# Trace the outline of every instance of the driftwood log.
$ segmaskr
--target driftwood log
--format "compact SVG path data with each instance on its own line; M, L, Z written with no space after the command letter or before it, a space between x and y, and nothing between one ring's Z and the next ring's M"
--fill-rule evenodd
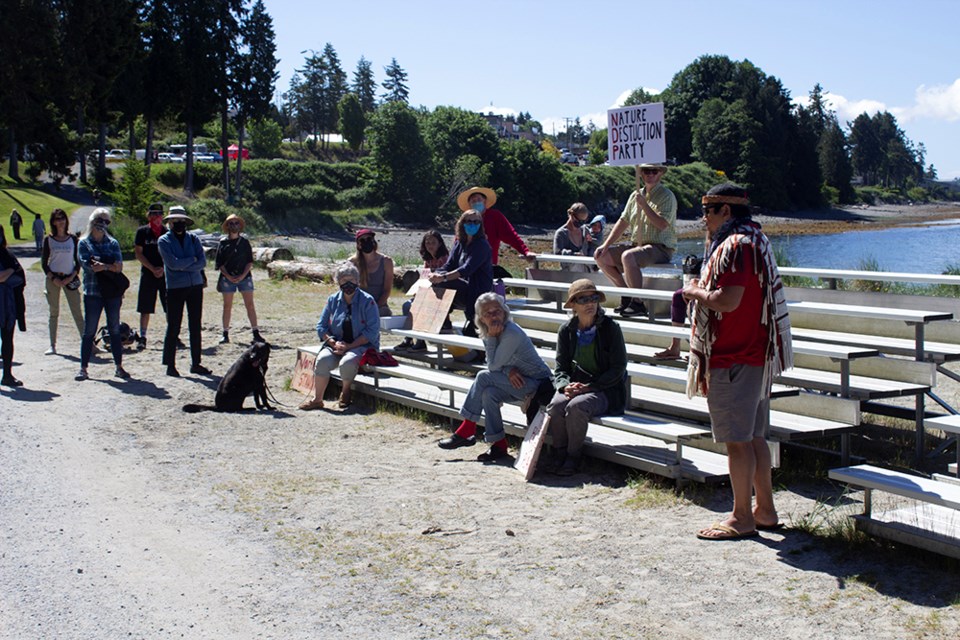
M270 263L277 260L292 261L294 257L290 249L285 247L252 247L254 264L259 267L265 267ZM209 263L215 263L217 252L217 246L205 247L205 255Z
M267 271L271 278L305 279L310 281L331 283L335 272L341 262L325 262L301 260L275 260L266 264ZM417 271L412 271L401 266L395 267L393 287L406 292L419 275ZM412 281L408 286L406 282L412 277Z

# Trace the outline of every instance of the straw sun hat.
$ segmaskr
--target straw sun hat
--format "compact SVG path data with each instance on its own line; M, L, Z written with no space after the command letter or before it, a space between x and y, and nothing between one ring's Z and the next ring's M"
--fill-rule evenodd
M596 285L588 279L584 278L575 281L569 286L568 291L567 300L564 306L566 308L572 308L574 300L581 295L596 294L600 296L601 303L606 301L605 294L597 290Z
M460 193L457 198L457 203L461 211L471 209L468 201L473 194L478 193L484 196L486 200L485 204L487 208L491 208L496 203L497 197L496 192L491 189L484 187L476 187L476 186Z

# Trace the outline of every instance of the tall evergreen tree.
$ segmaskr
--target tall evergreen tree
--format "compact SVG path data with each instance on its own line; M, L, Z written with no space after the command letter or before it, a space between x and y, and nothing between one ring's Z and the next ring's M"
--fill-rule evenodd
M361 56L353 76L353 82L351 88L356 95L364 112L369 113L373 112L376 107L376 85L372 68L372 63Z
M328 42L324 47L322 54L324 61L324 77L323 114L322 127L325 132L336 132L339 128L339 103L347 92L347 76L343 70L338 56L332 44Z
M386 90L382 97L385 102L401 102L405 104L408 102L409 91L406 83L407 79L407 73L400 66L393 57L389 66L385 67L386 79L382 82L382 87Z
M849 204L855 202L855 193L851 183L853 175L853 170L848 152L846 138L835 116L828 120L818 144L818 161L825 184L838 190L838 200L842 204Z
M243 49L238 58L233 86L233 96L237 111L237 121L239 138L235 195L239 195L241 188L242 168L245 128L248 121L265 117L270 113L272 107L271 103L278 74L276 70L277 64L275 34L272 17L267 13L262 0L256 0L248 16L242 21L240 29Z
M339 118L339 129L353 151L359 151L364 141L364 132L366 125L366 117L356 94L351 92L344 95L338 106Z
M176 93L171 88L177 81L178 74L184 70L178 63L178 46L175 39L174 17L166 0L147 0L142 11L143 21L143 41L144 53L142 85L142 114L146 122L146 155L149 162L153 155L154 132L157 121L173 112L176 102Z

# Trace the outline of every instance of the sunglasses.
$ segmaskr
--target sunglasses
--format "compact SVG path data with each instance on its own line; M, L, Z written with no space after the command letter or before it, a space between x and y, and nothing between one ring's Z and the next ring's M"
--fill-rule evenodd
M584 305L599 302L601 296L598 294L592 294L590 295L584 295L576 297L573 301L577 304Z
M644 168L641 172L645 175L654 175L659 173L660 172L658 169L652 168Z
M702 215L707 216L716 211L722 208L723 205L719 205L713 204L715 205L706 205L701 207Z

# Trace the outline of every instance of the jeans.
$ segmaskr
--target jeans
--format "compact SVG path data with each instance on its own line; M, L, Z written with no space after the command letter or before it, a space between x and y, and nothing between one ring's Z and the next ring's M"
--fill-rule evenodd
M468 392L459 415L467 420L478 421L482 413L485 418L485 441L491 443L499 441L505 437L500 407L507 400L519 400L536 392L542 380L524 377L524 386L518 389L512 385L506 372L485 370L478 373Z
M108 330L111 338L111 350L115 365L119 368L122 364L122 351L123 347L119 329L120 321L120 310L123 298L119 297L107 298L85 295L83 298L85 323L81 346L81 368L86 370L90 359L98 324L100 320L101 312L105 311Z
M202 284L188 287L167 289L167 330L164 342L162 363L168 367L175 366L177 343L180 333L185 305L188 316L188 324L192 365L200 365L201 357L201 330L203 291Z

